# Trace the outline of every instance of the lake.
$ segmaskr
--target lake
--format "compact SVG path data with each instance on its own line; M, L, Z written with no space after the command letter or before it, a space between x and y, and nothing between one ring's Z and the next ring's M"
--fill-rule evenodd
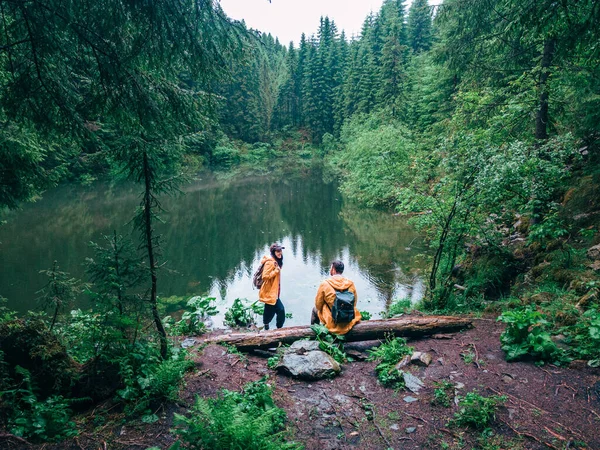
M278 242L285 246L281 286L281 298L292 317L285 325L308 324L317 286L327 276L331 260L339 258L347 265L344 275L354 281L358 290L359 309L371 312L375 319L394 299L410 298L414 303L422 298L424 290L422 277L424 245L419 235L406 223L406 219L387 212L365 209L343 199L334 182L324 180L319 169L303 174L236 178L222 181L213 175L207 175L183 187L180 196L162 198L164 223L156 226L163 242L160 264L167 263L159 275L159 297L207 295L216 297L220 313L213 322L220 327L226 308L238 297L254 301L259 293L252 287L252 276L271 243ZM62 186L45 193L40 201L23 205L22 210L7 213L1 218L7 222L0 227L0 295L6 297L10 308L23 312L37 307L37 293L47 282L40 270L49 269L56 259L60 269L85 280L85 258L91 256L89 241L101 242L103 234L131 234L131 218L140 200L141 186L97 182L89 186ZM87 307L86 299L82 297L76 307Z

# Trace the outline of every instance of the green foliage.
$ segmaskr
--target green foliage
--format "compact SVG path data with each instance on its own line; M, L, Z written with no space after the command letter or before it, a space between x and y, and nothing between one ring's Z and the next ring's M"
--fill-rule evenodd
M549 322L545 319L544 315L530 306L505 312L497 319L507 324L507 326L500 338L502 344L502 348L506 353L507 360L510 361L528 358L539 361L560 362L565 356L552 340L550 334L547 330L547 326Z
M348 356L345 353L343 347L343 343L345 339L343 335L337 335L329 331L324 325L318 324L311 325L311 329L315 334L316 339L319 343L319 348L330 355L340 364L349 360Z
M370 312L366 311L360 311L361 319L361 320L366 321L370 320L371 318L372 317Z
M368 350L369 356L367 361L379 361L376 367L376 371L378 378L382 385L399 389L404 387L404 380L401 372L394 367L404 356L412 354L413 348L406 345L406 340L402 338L396 338L387 335L385 341L378 347L374 350Z
M443 381L441 382L434 382L435 389L434 390L434 396L431 403L435 405L439 405L445 407L449 407L451 404L451 400L454 394L454 384L448 381Z
M236 298L231 307L226 311L224 319L224 324L232 328L237 327L247 328L256 323L254 315L259 313L262 314L261 309L265 307L257 302L250 304L249 305L246 299Z
M163 323L167 332L174 336L201 335L207 331L205 321L219 312L214 304L216 299L212 297L193 296L186 304L188 310L183 313L181 319L176 323L170 315L163 319Z
M412 303L410 299L400 299L393 302L386 313L382 313L383 318L391 318L400 315L408 313L413 307Z
M589 360L588 363L591 367L600 367L600 311L596 308L589 308L579 319L575 325L563 328L561 331L565 332L569 338L569 342L572 346L572 352L575 357Z
M458 427L465 426L481 429L487 428L495 418L495 414L497 410L506 400L507 396L495 396L485 397L475 392L470 392L459 400L459 411L455 413L454 418L450 421L450 425Z
M152 406L158 403L176 399L183 380L184 373L193 367L193 362L186 359L186 354L182 349L175 353L169 359L163 360L160 356L156 347L147 343L139 343L126 354L119 359L120 375L124 388L117 391L117 396L126 403L126 413L130 415L149 414Z
M285 426L286 416L285 411L277 407L272 400L272 388L264 379L246 384L241 393L226 390L222 390L218 398L214 399L204 399L197 397L195 405L191 408L187 416L175 414L175 433L187 448L196 449L216 448L223 449L275 450L282 449L298 449L303 448L300 444L286 440Z
M14 370L17 375L21 377L21 381L18 386L8 390L0 391L0 399L13 407L8 420L8 428L14 435L37 441L59 441L77 435L76 425L71 419L70 401L61 396L51 396L41 401L35 393L34 382L29 371L17 365Z
M68 273L59 271L57 261L54 261L52 269L44 270L40 272L46 275L49 279L45 287L38 291L39 296L38 299L42 308L51 310L52 318L50 326L51 331L56 323L59 314L62 310L70 305L82 290L80 281L70 277Z

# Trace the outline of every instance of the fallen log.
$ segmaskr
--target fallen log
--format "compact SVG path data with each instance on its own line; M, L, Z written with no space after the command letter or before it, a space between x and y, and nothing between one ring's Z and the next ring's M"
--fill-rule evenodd
M363 321L355 325L352 330L345 335L347 342L351 342L382 339L388 334L401 337L420 337L435 334L453 332L472 327L472 321L467 318L448 316L407 316L398 318ZM210 337L202 342L206 344L226 344L234 346L241 350L261 349L275 347L279 344L289 344L300 339L311 338L316 335L309 326L297 326L266 331L246 333L233 333Z

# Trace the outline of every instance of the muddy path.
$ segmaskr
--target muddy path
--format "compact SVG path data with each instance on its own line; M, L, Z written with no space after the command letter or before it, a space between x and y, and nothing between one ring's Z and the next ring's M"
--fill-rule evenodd
M418 394L381 387L376 379L374 362L360 361L344 364L342 374L334 379L309 382L293 379L268 369L266 356L251 353L241 356L230 353L222 346L211 345L201 350L191 349L197 366L188 376L178 404L169 405L156 412L161 419L155 424L112 422L102 427L89 427L76 439L58 444L30 446L10 440L0 440L1 448L70 449L146 449L153 446L166 449L176 440L171 433L174 413L185 414L187 407L194 402L195 396L215 397L220 389L239 390L248 382L267 376L274 387L273 397L277 405L287 411L289 424L295 429L294 440L302 442L307 450L348 449L535 449L600 448L600 370L587 367L583 362L574 362L569 367L537 366L528 362L506 363L499 339L504 326L493 318L474 319L474 328L453 334L409 341L414 350L431 353L433 361L428 367L411 366L410 371L424 382L425 386ZM484 396L505 395L508 400L498 410L491 432L447 425L458 409L454 401L447 407L432 404L436 382L452 382L452 396L463 396L468 392L475 391ZM95 411L79 416L79 424L93 424ZM352 345L355 354L364 353L372 342Z

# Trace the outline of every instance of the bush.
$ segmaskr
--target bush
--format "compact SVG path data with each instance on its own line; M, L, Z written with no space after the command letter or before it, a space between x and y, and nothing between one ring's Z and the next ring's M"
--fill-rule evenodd
M330 355L340 364L349 360L343 348L343 342L345 339L343 335L337 335L330 332L324 325L319 324L315 324L310 326L315 335L316 339L319 343L319 348Z
M507 323L507 327L500 337L502 348L506 353L506 357L507 361L511 361L523 359L531 359L539 361L550 361L559 363L565 358L564 354L556 345L552 340L550 334L547 330L548 321L544 317L542 313L529 306L523 308L504 312L497 320Z
M404 388L404 380L401 371L397 370L394 366L405 356L413 353L413 348L406 345L406 340L402 338L394 338L391 336L387 336L385 341L377 349L368 351L369 354L368 361L380 361L376 368L376 373L381 384L387 387Z
M484 429L495 419L495 415L497 408L506 401L507 396L495 396L485 397L480 395L475 392L468 392L466 396L459 401L459 412L455 413L454 419L450 420L450 425L455 426L467 426L479 429Z
M441 382L434 382L435 389L434 390L434 397L431 402L432 404L447 407L449 407L451 403L451 397L454 392L454 385L450 382L445 381Z
M213 303L217 300L213 297L208 297L194 296L187 303L188 310L182 314L181 320L175 322L171 316L164 317L163 322L165 329L172 335L178 336L185 335L202 335L208 330L205 323L210 317L215 315L219 312Z
M382 313L383 318L391 318L398 315L404 314L408 312L412 309L412 304L410 299L400 299L392 303L388 309L387 313Z
M247 304L247 300L236 298L232 305L226 313L224 319L224 324L230 327L249 327L255 323L254 314L261 314L264 309L264 305L255 302L249 305Z
M40 401L35 392L35 386L29 371L17 365L15 369L16 374L22 377L22 383L16 388L0 392L0 398L12 406L12 412L8 419L8 428L14 435L27 438L36 441L59 441L77 435L77 431L75 423L71 421L71 411L69 407L69 401L61 396L54 395Z
M287 442L285 438L285 427L286 415L285 411L275 406L272 397L272 389L264 379L247 384L241 393L226 390L222 390L217 399L204 399L197 397L196 402L187 416L175 414L175 433L186 446L191 449L229 449L268 450L299 449L303 447L299 444L294 442Z
M600 311L595 308L591 308L583 314L579 321L575 325L562 329L569 338L569 343L573 346L572 353L577 357L584 359L589 359L588 364L592 367L600 367Z

